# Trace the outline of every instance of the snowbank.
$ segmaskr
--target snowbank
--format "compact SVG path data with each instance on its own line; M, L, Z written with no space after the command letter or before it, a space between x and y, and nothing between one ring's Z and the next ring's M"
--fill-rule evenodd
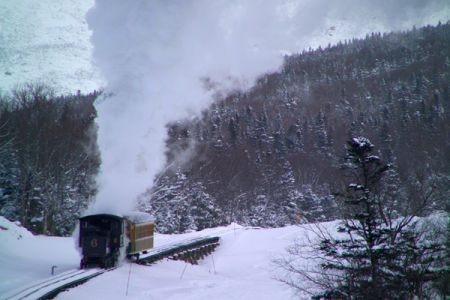
M11 222L0 215L0 299L5 292L12 290L41 279L51 276L51 272L52 266L56 266L55 272L58 274L71 269L78 268L80 259L79 253L75 250L72 238L68 238L41 236L35 236L26 229L18 224Z

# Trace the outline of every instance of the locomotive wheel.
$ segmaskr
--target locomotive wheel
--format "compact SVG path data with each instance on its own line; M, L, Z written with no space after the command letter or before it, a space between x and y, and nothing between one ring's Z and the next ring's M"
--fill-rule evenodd
M108 267L106 268L111 268L115 267L115 259L114 255L112 255L108 257Z
M107 268L106 265L106 258L102 258L101 257L99 266L102 268Z
M109 269L110 267L110 258L109 256L105 258L103 266L104 268Z
M80 269L85 269L87 266L87 262L86 264L84 257L80 262Z
M117 265L118 261L118 259L119 255L117 251L114 252L103 259L102 263L102 267L108 269L113 268Z

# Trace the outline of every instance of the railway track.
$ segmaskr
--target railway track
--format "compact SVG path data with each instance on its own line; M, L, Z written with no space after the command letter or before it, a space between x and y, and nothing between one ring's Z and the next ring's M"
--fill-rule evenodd
M141 254L137 257L132 258L137 264L149 265L159 260L166 258L176 260L182 260L196 265L200 259L213 252L215 248L219 245L219 237L215 236L216 237L201 237L199 238L182 240L177 242L168 244L158 247L153 248Z
M84 283L90 279L114 269L75 269L51 277L22 288L17 289L0 296L0 300L41 300L52 299L61 292ZM138 264L149 265L159 260L166 258L177 260L183 260L193 264L197 264L198 260L211 253L219 245L219 237L201 237L203 238L187 239L150 249L150 250L140 254L139 257L134 256L130 259Z
M95 269L81 270L75 269L51 277L35 283L29 286L12 291L4 295L0 295L2 300L36 300L52 299L59 293L69 288L76 286L85 282L92 278L97 276L107 271L102 269Z

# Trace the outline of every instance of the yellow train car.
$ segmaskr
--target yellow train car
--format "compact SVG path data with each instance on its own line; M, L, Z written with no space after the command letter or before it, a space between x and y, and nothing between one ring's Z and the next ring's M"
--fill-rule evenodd
M79 230L79 247L81 248L83 257L80 263L80 268L96 267L111 268L117 266L121 255L125 252L129 259L133 257L138 258L140 254L152 248L154 244L154 218L148 214L139 212L135 212L124 216L105 214L97 214L85 216L79 219L80 223Z
M155 227L154 220L150 215L138 213L140 214L126 215L125 217L126 223L126 234L128 239L127 254L129 256L134 256L149 249L153 248L154 244L154 229Z
M129 231L128 239L129 237L129 243L128 247L127 252L130 255L153 248L154 244L154 222L147 222L145 223L137 223L139 224L132 223L128 223L129 228L128 233Z

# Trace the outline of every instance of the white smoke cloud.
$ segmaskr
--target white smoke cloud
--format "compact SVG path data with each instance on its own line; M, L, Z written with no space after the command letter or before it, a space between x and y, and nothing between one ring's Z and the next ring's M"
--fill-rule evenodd
M91 211L118 213L131 209L137 196L151 186L153 178L165 163L165 151L166 124L171 121L195 115L211 102L212 91L205 91L201 78L208 78L219 85L220 89L242 88L250 87L257 76L265 72L274 71L281 65L283 54L299 52L306 48L336 43L340 40L361 37L373 31L381 32L404 29L449 20L449 3L444 0L405 0L393 1L345 0L335 1L313 0L219 0L97 0L87 17L89 26L93 31L94 59L107 81L107 92L114 95L98 104L99 143L102 156L102 165L99 179L100 189L95 203Z

